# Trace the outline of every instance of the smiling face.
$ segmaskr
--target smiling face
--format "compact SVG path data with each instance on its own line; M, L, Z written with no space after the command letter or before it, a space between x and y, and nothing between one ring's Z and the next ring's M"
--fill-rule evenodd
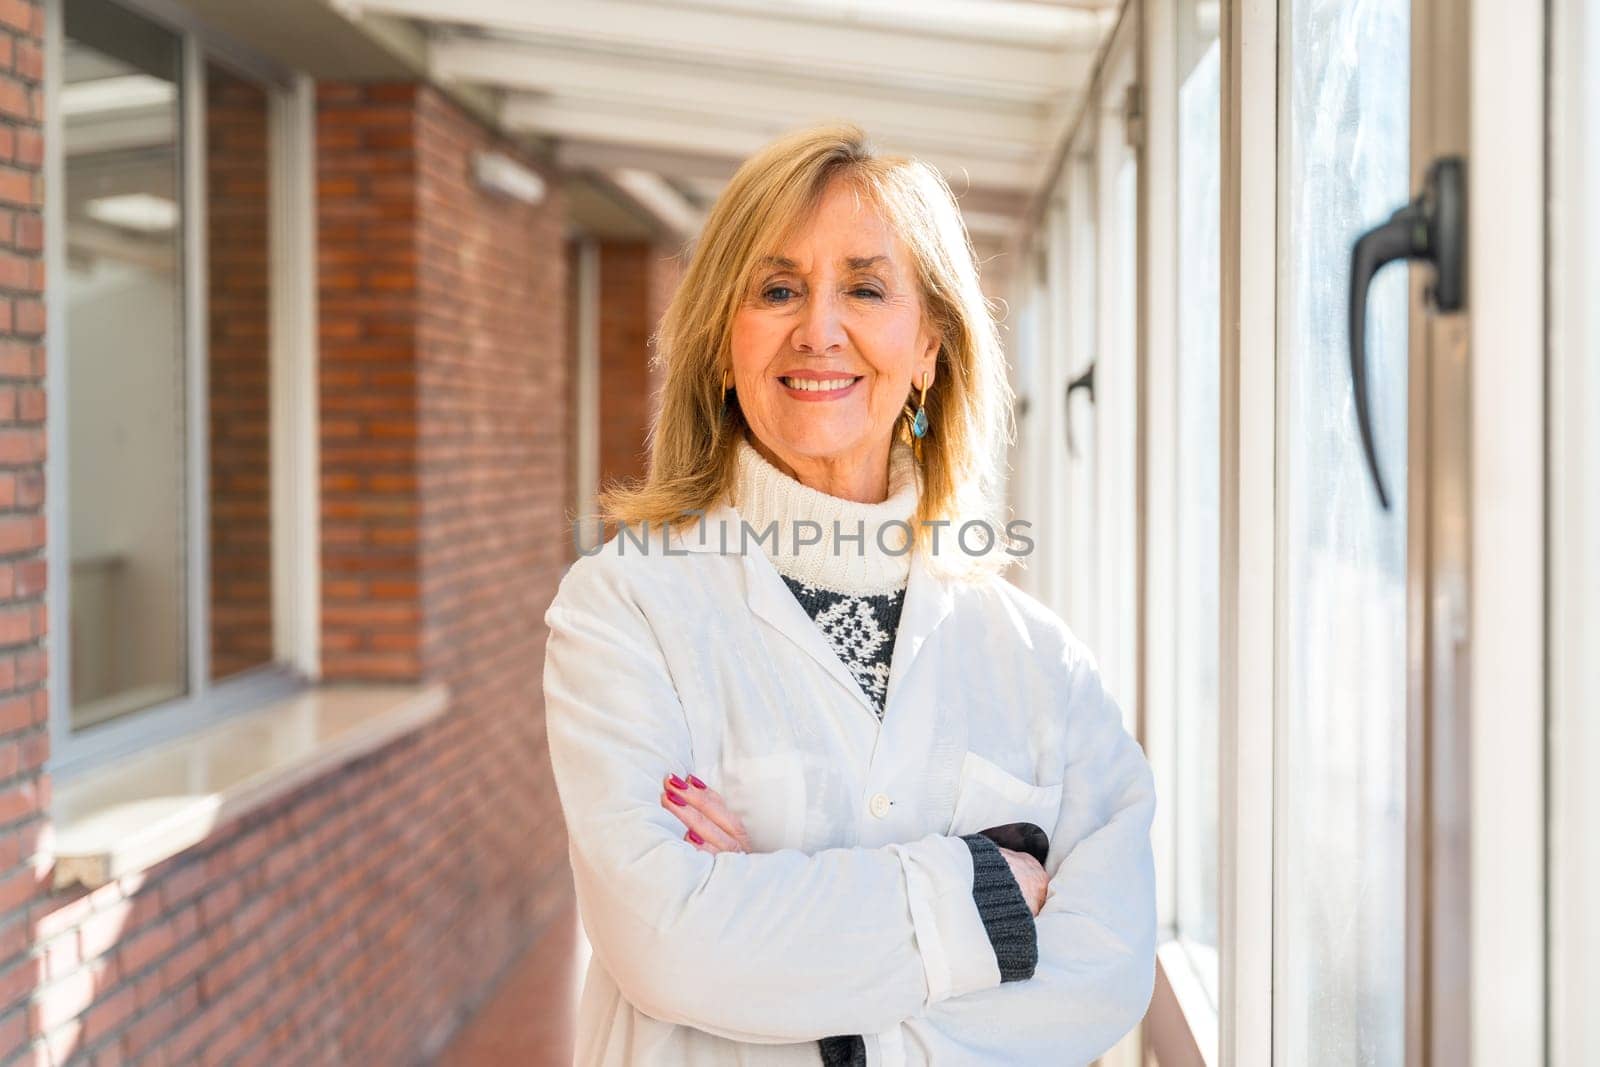
M781 471L824 493L864 502L880 502L887 495L886 472L895 423L913 387L920 387L925 371L931 391L940 339L926 321L914 265L906 248L869 199L838 178L827 187L816 210L776 255L760 263L732 321L731 340L734 387L756 448Z

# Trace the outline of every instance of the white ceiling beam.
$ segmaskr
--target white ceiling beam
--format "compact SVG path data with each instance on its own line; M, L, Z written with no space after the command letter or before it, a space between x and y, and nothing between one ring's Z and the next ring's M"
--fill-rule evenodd
M965 99L921 94L896 94L873 85L843 85L781 76L725 72L714 68L636 59L530 42L446 36L430 45L430 72L441 81L465 81L514 90L551 93L637 106L659 107L727 114L730 101L738 100L738 114L790 126L848 115L872 134L893 137L904 134L978 141L1010 141L1037 146L1046 140L1048 115L1066 102L1060 93L1034 104L980 103Z
M704 215L659 175L638 169L625 168L609 172L606 177L617 190L681 239L691 238L698 233L704 221Z
M788 114L763 115L749 109L679 108L674 101L649 101L546 94L512 93L503 98L502 115L546 114L555 111L590 117L600 128L617 121L650 120L687 126L743 132L756 136L763 143L797 129L840 116L818 114L799 120ZM885 125L864 126L872 143L887 152L909 154L924 158L940 157L1014 164L1038 164L1042 157L1041 142L955 136L942 131L925 131Z
M720 196L727 184L726 179L719 179L697 176L687 176L677 180L679 185L687 187L695 197L706 202L712 202Z
M1016 2L1036 5L1057 10L1069 10L1081 12L1099 12L1114 15L1121 0L1018 0Z
M685 118L527 96L513 96L504 102L500 121L510 131L694 154L731 157L740 161L761 149L781 130L731 126L696 117ZM941 170L956 193L978 186L1012 190L1029 190L1040 165L1036 158L998 158L983 154L964 155L955 150L926 151L888 142L880 146L887 151L913 154Z
M80 256L109 259L117 262L141 267L153 273L168 275L175 273L177 259L172 240L152 240L133 237L113 227L82 218L74 218L66 239L68 257Z
M135 74L104 77L65 85L59 93L60 113L69 121L96 116L101 117L133 111L173 111L177 95L177 86L171 82L148 75Z
M172 106L157 105L117 114L98 114L69 120L63 124L66 153L68 157L128 149L176 145L178 140L177 117Z
M557 146L555 156L557 167L568 170L592 170L602 172L618 168L633 167L650 170L669 178L687 182L712 199L733 175L743 157L728 155L713 155L653 149L638 146L576 141L564 141ZM1028 208L1031 190L1012 190L975 187L955 190L963 213L977 213L1021 218Z
M419 0L333 0L349 13L374 12L590 44L637 48L694 61L700 58L759 65L816 79L838 76L895 76L909 84L932 88L957 86L1028 96L1080 87L1090 73L1096 41L1071 51L1037 45L961 40L919 32L914 17L895 30L784 17L779 10L762 13L661 5L630 0Z
M1032 47L1094 49L1108 26L1091 0L1086 7L1044 6L1019 0L900 0L785 0L780 9L785 18L874 27L903 33L909 26L918 34L954 37L958 39L1027 44ZM675 6L693 6L713 10L772 14L774 7L770 0L673 0ZM1116 0L1097 0L1101 7Z
M696 179L726 182L735 172L742 158L729 153L697 151L624 143L606 143L568 139L557 144L555 154L555 165L562 170L590 170L600 172L623 168L645 169L673 179Z
M1086 102L1081 97L1056 109L1047 121L1046 134L1040 143L1046 147L1039 159L1032 186L1036 190L1046 189L1054 179L1058 153L1078 129L1078 121Z

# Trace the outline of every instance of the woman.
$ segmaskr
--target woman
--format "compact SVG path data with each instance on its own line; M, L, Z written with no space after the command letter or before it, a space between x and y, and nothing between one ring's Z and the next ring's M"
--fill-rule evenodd
M925 164L873 155L854 126L799 132L772 145L742 166L712 212L657 339L666 374L646 480L602 496L602 512L624 528L572 566L551 605L544 682L550 755L566 823L580 913L594 953L580 1004L578 1064L1083 1064L1098 1056L1140 1021L1152 990L1155 942L1151 771L1102 686L1092 658L1058 617L1000 576L1016 542L996 532L1011 391L970 247L948 188Z

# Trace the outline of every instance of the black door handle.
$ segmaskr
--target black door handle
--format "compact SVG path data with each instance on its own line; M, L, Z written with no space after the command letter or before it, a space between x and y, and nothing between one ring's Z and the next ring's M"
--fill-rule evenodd
M1065 429L1067 449L1071 458L1077 458L1078 454L1072 431L1072 417L1071 402L1074 393L1080 389L1086 391L1091 404L1095 402L1095 390L1094 379L1096 362L1091 362L1085 370L1067 384L1065 395Z
M1466 248L1465 163L1459 156L1437 159L1429 168L1423 189L1413 201L1394 212L1389 220L1361 235L1354 244L1350 271L1349 336L1352 387L1363 449L1382 509L1390 509L1377 454L1369 405L1366 354L1366 309L1368 288L1381 267L1396 260L1421 259L1433 264L1436 278L1428 293L1432 304L1443 313L1461 309L1464 298Z

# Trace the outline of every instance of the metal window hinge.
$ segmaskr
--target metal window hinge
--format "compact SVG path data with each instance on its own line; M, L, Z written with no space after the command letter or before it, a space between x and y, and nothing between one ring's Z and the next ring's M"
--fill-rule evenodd
M1144 117L1142 107L1142 94L1140 84L1134 83L1126 87L1123 108L1123 118L1125 129L1125 142L1128 147L1138 149L1143 146L1144 134Z

